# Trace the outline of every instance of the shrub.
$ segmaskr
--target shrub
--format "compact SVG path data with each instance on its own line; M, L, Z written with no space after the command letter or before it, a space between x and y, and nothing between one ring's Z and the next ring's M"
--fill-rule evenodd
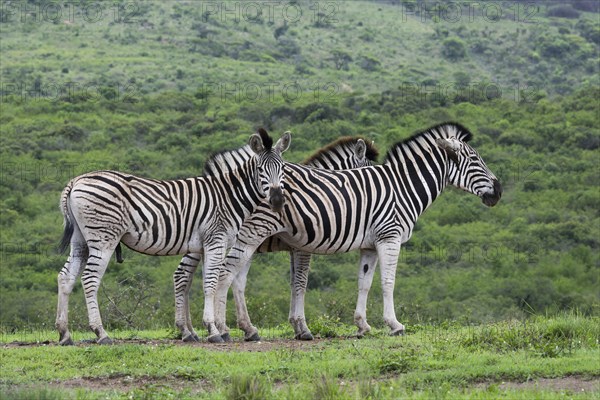
M327 315L319 315L316 319L308 324L309 328L313 335L317 335L323 338L331 338L339 336L337 331L343 326L340 322L339 318L334 318Z
M456 38L446 38L442 43L442 55L446 58L452 61L457 61L465 58L467 56L465 43L460 39Z
M374 71L378 70L381 64L381 62L377 59L373 57L369 56L362 56L359 61L359 65L363 70L370 71Z
M576 10L570 5L560 5L555 7L548 9L547 14L548 16L553 17L567 18L574 19L579 18L580 13Z

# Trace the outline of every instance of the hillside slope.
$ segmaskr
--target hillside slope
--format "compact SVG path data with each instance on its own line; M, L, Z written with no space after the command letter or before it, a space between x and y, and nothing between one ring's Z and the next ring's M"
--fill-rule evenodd
M0 25L1 74L0 277L1 329L20 329L30 324L52 326L56 299L56 275L66 258L55 251L63 227L58 205L59 193L72 177L96 169L114 169L162 179L199 175L209 153L243 145L257 126L264 126L276 134L290 129L294 136L286 160L298 162L338 136L360 134L374 140L383 154L391 144L438 122L456 120L474 131L473 143L506 188L501 203L493 209L484 208L477 198L451 189L420 219L412 239L402 251L396 290L397 309L402 322L455 319L477 322L576 308L586 314L598 314L599 221L598 18L595 8L541 6L527 23L506 13L498 21L474 17L463 23L416 13L403 14L402 2L287 2L289 14L270 21L266 10L260 23L226 10L207 9L208 5L225 3L123 2L97 17L81 5L51 21L51 10L28 2L31 11L4 7ZM150 257L126 251L124 264L111 263L99 298L107 327L143 328L173 325L172 274L179 259ZM351 322L356 290L356 254L314 258L307 304L309 319L323 314ZM256 323L263 326L285 323L288 304L288 263L286 254L258 257L249 277L249 310ZM72 301L74 325L85 328L88 320L79 286ZM381 288L376 282L369 303L369 316L374 325L381 324ZM201 282L198 277L193 286L193 317L200 328Z

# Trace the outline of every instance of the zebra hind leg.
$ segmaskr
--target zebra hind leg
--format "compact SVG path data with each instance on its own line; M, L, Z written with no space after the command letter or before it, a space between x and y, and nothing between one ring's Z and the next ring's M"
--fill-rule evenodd
M394 306L393 293L394 291L395 277L399 255L400 247L399 243L392 241L377 244L377 251L380 263L381 273L381 280L383 297L384 313L383 317L386 324L390 327L392 336L404 335L405 327L397 320Z
M290 252L291 262L291 298L290 321L295 331L295 339L300 340L313 340L314 338L306 323L304 308L305 300L305 296L310 268L310 264L311 254L293 250Z
M70 333L68 329L68 315L69 297L73 289L81 270L81 268L88 256L88 250L87 245L83 239L79 230L76 227L74 233L71 239L71 248L69 258L61 270L58 275L58 299L56 323L56 327L59 332L59 345L72 345L73 341Z
M367 322L366 309L368 294L371 287L373 278L377 263L377 252L370 250L362 250L359 266L358 275L358 289L359 289L356 309L354 315L355 324L358 328L357 337L361 338L371 330L371 328Z
M191 316L189 298L189 292L192 284L193 276L196 270L200 260L200 255L194 254L187 254L182 259L178 267L173 276L175 293L175 303L176 307L175 320L175 325L181 332L181 337L184 342L197 342L201 340L193 328L191 320Z
M87 260L87 264L82 274L81 280L83 285L88 313L90 329L97 335L97 344L111 344L112 341L106 332L103 327L98 304L97 296L99 287L103 276L105 272L113 252L114 247L109 250L105 249L101 250L97 248L89 246L89 255Z

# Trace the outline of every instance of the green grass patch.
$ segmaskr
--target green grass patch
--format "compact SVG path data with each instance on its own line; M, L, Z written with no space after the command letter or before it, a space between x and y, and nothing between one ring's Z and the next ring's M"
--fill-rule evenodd
M189 345L169 340L169 330L136 332L135 339L141 338L142 342L101 346L93 344L68 347L49 345L26 346L6 345L1 350L0 390L10 398L55 398L55 389L66 389L65 398L118 398L129 395L135 398L157 398L172 395L182 398L317 398L321 399L390 398L495 398L594 398L597 394L600 325L598 319L568 314L554 318L537 317L525 322L511 321L474 327L454 324L424 325L403 337L390 337L379 330L363 339L341 337L305 342L290 341L288 334L257 343L245 343L239 338L229 345ZM523 384L538 379L581 381L582 392L571 387L555 388ZM87 389L80 393L70 387L75 383ZM516 383L514 387L504 386L503 382ZM351 327L341 326L343 332Z

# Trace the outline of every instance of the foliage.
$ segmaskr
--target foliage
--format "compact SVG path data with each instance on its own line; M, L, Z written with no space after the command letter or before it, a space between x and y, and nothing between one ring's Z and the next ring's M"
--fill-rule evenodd
M570 18L575 19L579 17L581 14L570 5L559 5L554 7L550 7L547 12L548 16L566 18Z
M363 135L375 141L383 155L390 145L434 124L454 119L474 131L473 143L504 185L504 197L495 209L485 209L475 197L449 190L422 216L410 241L402 249L394 298L399 318L408 325L450 319L473 323L527 318L531 313L554 313L577 307L586 315L598 314L599 233L597 151L600 146L597 101L600 96L597 55L600 36L595 5L573 2L578 19L535 14L535 25L505 17L491 23L480 18L453 23L416 14L400 22L398 2L340 2L338 15L322 9L296 22L267 20L267 13L254 22L213 15L189 3L136 2L136 18L128 23L47 22L3 14L0 47L2 53L0 211L0 303L0 325L4 331L51 327L55 318L56 274L67 258L54 252L63 224L57 205L60 192L71 178L94 169L116 169L160 180L200 175L206 158L214 152L243 145L259 125L277 133L293 131L292 147L285 158L298 163L318 148L344 135ZM125 264L111 262L98 297L107 329L147 329L172 327L174 305L172 278L178 257L150 257L124 250ZM314 257L306 301L308 322L325 325L322 315L351 324L356 295L356 254ZM247 297L251 317L262 328L277 326L288 319L289 279L287 254L257 259L250 272ZM75 329L88 329L82 290L77 284L71 300L71 323ZM383 326L380 283L376 275L368 304L369 320L372 326ZM200 332L203 283L199 275L191 287L192 319ZM458 49L459 61L435 56L447 48ZM473 15L481 16L483 4L473 3ZM228 322L235 324L232 307Z
M466 57L467 53L466 52L466 48L464 43L461 39L455 38L446 38L442 43L442 55L451 61L458 61Z
M23 105L7 102L3 138L3 177L0 187L3 225L2 324L17 327L32 324L52 324L57 270L65 259L54 252L61 231L61 217L54 201L70 178L87 171L110 168L165 179L198 175L209 152L243 144L257 122L238 117L246 106L248 118L264 113L266 126L276 131L291 129L294 135L292 151L286 157L292 161L303 161L314 149L344 134L368 133L381 149L427 126L450 119L459 120L475 132L474 144L504 185L505 195L496 209L482 209L475 198L449 190L421 217L413 237L402 250L396 294L404 318L409 320L463 318L475 321L525 316L531 309L540 312L578 307L589 314L597 307L598 225L595 155L600 141L593 104L599 90L590 86L560 100L517 103L502 99L465 102L438 107L438 100L413 96L347 95L335 103L300 102L286 112L283 98L271 106L251 103L209 106L204 117L195 112L206 101L189 97L185 109L154 105L170 104L168 93L132 104L101 102L96 104L82 103L88 113L70 113L71 103L42 101ZM144 328L171 325L173 304L171 274L178 262L176 257L152 258L125 250L125 264L111 264L99 297L110 328L123 327L121 315L129 315L129 326ZM308 300L308 319L324 311L351 323L355 291L355 254L314 258ZM272 262L259 258L249 274L249 310L261 326L273 326L287 319L287 262L284 254ZM380 294L376 278L369 304L369 318L382 324ZM86 326L81 290L75 287L72 320L78 326ZM197 278L192 289L194 320L201 321L201 280ZM421 110L397 115L397 107L391 107L397 100L422 104ZM121 292L118 311L107 306ZM87 138L74 141L71 132L79 132ZM270 114L281 118L270 123ZM219 117L212 119L217 106ZM282 288L276 295L271 288Z

